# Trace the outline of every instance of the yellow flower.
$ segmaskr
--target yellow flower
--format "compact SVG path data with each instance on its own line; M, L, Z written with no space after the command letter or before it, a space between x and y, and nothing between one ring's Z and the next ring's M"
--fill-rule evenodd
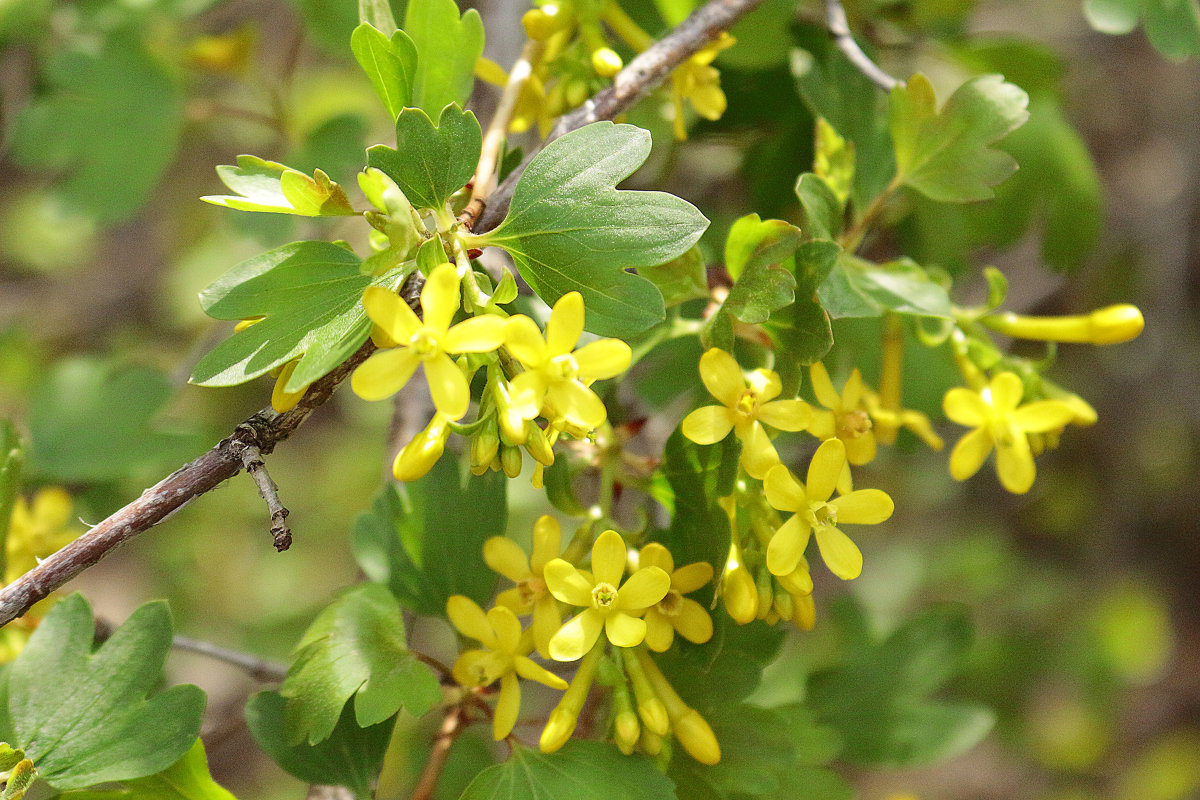
M56 486L39 490L34 496L31 505L22 497L17 497L12 509L6 543L6 568L3 581L8 584L35 567L40 559L46 558L76 538L81 533L79 529L71 525L72 502L68 492Z
M418 366L423 364L435 408L453 421L465 416L470 400L469 384L461 369L452 361L449 354L488 352L498 348L503 341L504 319L493 315L473 317L451 327L450 323L459 304L459 278L453 265L443 264L434 269L422 290L421 299L424 321L396 294L380 287L368 287L364 294L363 304L368 316L399 345L376 353L354 371L351 388L365 400L379 400L393 395L405 385Z
M876 489L857 490L830 500L846 462L845 448L841 440L834 438L822 443L814 454L807 475L807 487L799 482L785 466L779 464L769 472L763 485L769 503L779 511L796 512L775 533L767 547L766 561L769 571L776 576L786 576L796 570L813 531L822 557L832 573L845 580L856 578L862 570L862 555L858 548L837 526L842 523L861 524L877 524L889 518L894 510L893 500L884 492Z
M677 139L683 140L687 138L683 112L683 99L687 100L700 117L713 121L718 120L726 110L727 100L720 86L720 72L711 65L719 52L736 44L736 39L724 32L720 37L696 53L673 71L672 76L671 96L674 113L674 131Z
M580 658L593 647L603 627L609 642L619 647L632 647L642 642L646 633L646 622L638 617L647 609L662 600L670 589L671 579L665 571L655 566L640 568L621 584L627 558L625 543L618 533L608 529L598 537L592 548L592 573L582 572L565 560L556 558L545 566L543 574L550 591L556 599L585 609L564 625L552 638L549 644L551 656L559 661L572 661Z
M515 614L506 607L491 608L486 615L474 601L462 595L452 595L447 602L447 615L454 626L464 635L479 641L485 649L467 650L460 655L452 670L454 678L463 686L474 688L488 685L499 679L501 686L493 723L493 733L496 740L504 739L511 731L517 719L520 703L520 688L517 676L536 681L555 689L566 690L567 683L527 657L532 648L531 630L523 631Z
M812 408L802 400L775 400L781 390L780 380L776 372L760 369L751 372L747 380L733 356L718 348L711 348L701 358L699 364L701 379L708 390L722 405L705 406L691 412L682 422L682 431L685 437L699 444L712 444L724 439L732 429L743 444L741 460L748 473L756 479L762 479L773 465L779 463L779 457L764 428L763 423L779 430L796 431L804 429L811 419Z
M651 543L642 548L639 558L639 566L644 567L657 566L670 576L670 587L663 599L647 610L645 615L646 629L645 640L648 647L655 652L664 652L670 648L676 631L691 642L699 644L710 640L714 631L712 621L706 610L698 602L682 596L702 587L712 579L714 569L708 562L697 562L675 569L672 554L659 543Z
M550 593L543 574L546 564L560 553L561 545L561 529L557 520L548 515L542 515L534 524L531 556L527 556L515 542L503 536L491 537L484 544L483 554L485 561L492 570L516 583L516 587L501 592L496 599L497 604L508 608L518 615L533 613L532 631L538 654L545 658L550 658L549 641L562 624L557 602Z
M587 386L593 381L616 376L628 368L633 353L626 343L616 339L600 339L574 351L584 327L584 302L579 292L570 292L560 298L553 308L543 336L531 318L520 315L508 318L505 334L505 346L526 369L511 381L512 403L524 419L531 419L537 416L547 402L569 423L589 430L603 423L608 415L602 400Z
M427 427L417 434L397 455L393 464L393 474L396 480L404 482L413 481L425 476L442 455L449 432L449 417L439 412L435 412Z
M838 438L844 443L847 463L857 465L869 463L876 455L876 442L869 413L864 404L866 392L861 375L857 369L853 370L840 395L835 390L825 367L818 361L809 368L814 392L818 401L824 408L815 410L807 431L823 440Z
M1024 390L1021 379L1014 373L1006 371L995 375L988 385L978 392L962 387L951 388L942 399L946 416L956 423L975 428L961 438L951 453L949 463L951 475L957 480L965 480L977 472L994 447L996 451L996 472L1003 486L1012 493L1021 494L1028 491L1035 479L1035 466L1027 435L1048 432L1063 427L1074 419L1076 412L1071 404L1058 400L1046 400L1020 405Z
M863 390L863 400L870 417L881 429L886 426L894 431L901 427L907 428L933 450L940 451L944 446L944 441L935 431L928 417L924 413L910 409L889 409L884 407L880 395L870 390Z

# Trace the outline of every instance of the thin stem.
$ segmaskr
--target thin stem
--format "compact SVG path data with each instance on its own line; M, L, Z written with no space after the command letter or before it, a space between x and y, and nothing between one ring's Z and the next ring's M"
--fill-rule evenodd
M601 18L612 31L634 50L640 53L649 48L653 43L653 38L648 34L613 0L606 4L601 14Z
M411 800L428 800L432 798L438 781L446 763L451 746L459 734L465 720L463 710L456 706L449 710L436 736L428 759L411 796Z
M174 635L171 646L176 649L199 654L241 668L252 678L265 682L282 682L287 676L287 667L280 663L259 658L250 654L204 641L181 635Z
M839 237L839 243L847 253L854 252L861 243L865 235L881 214L888 200L900 189L901 182L898 174L868 205L856 222Z
M887 92L898 86L904 86L903 82L891 76L871 60L859 46L851 33L845 11L840 0L826 0L825 5L827 26L838 47L854 67L881 89Z
M268 473L260 449L249 443L242 443L237 448L243 465L255 482L260 495L267 504L272 524L271 532L276 550L282 552L291 547L292 535L286 520L290 512L279 499L277 486Z

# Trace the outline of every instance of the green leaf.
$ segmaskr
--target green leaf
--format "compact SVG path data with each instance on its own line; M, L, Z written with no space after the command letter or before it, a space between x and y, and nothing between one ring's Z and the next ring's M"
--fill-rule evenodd
M902 259L881 265L844 253L818 290L820 303L832 318L880 316L889 311L904 314L952 319L952 305L944 288L932 280L924 269L910 260Z
M59 186L68 202L107 224L130 218L142 205L175 155L184 120L182 93L160 61L147 52L142 43L130 35L112 35L98 52L58 49L47 63L41 81L45 88L19 113L13 133L12 150L15 161L29 167L69 173Z
M124 781L124 788L116 789L73 791L61 795L55 800L237 800L232 794L214 781L210 774L203 742L198 738L193 745L181 759L164 771L147 777Z
M1018 87L1004 81L1000 75L986 75L975 78L959 87L939 112L933 86L924 75L916 74L906 85L892 89L889 122L894 145L898 180L935 200L943 202L966 202L991 198L993 194L991 187L1008 177L1018 168L1016 163L1007 153L988 147L1024 123L1027 118L1028 95Z
M395 119L411 101L417 64L417 52L414 43L404 31L396 30L389 36L370 23L364 22L354 30L351 39L351 48L357 61L368 77L391 117Z
M694 246L682 255L663 264L645 267L639 270L640 275L654 284L663 296L665 307L671 307L695 299L707 298L709 294L706 267L702 253L698 247Z
M370 25L387 36L392 35L398 28L392 8L388 0L358 0L359 20L363 23Z
M285 390L298 392L343 362L367 339L371 325L360 300L366 287L373 284L394 288L400 274L396 269L376 278L360 273L360 259L347 249L325 241L294 242L242 262L200 293L201 305L215 319L236 320L258 317L266 318L234 334L203 357L193 370L191 382L205 386L230 386L246 382L292 360L300 359Z
M189 428L170 430L154 421L177 392L166 374L157 368L137 365L115 365L79 358L57 363L43 382L36 387L31 395L29 425L31 433L28 472L39 480L66 484L124 480L144 472L155 471L193 456L204 447L203 439Z
M802 173L796 181L795 192L804 213L803 229L809 239L835 240L841 231L844 208L827 183L820 177L812 173Z
M1131 32L1141 19L1149 42L1164 56L1173 60L1182 60L1200 55L1200 6L1193 0L1084 0L1084 14L1091 26L1099 32L1119 35Z
M450 196L464 186L473 176L480 153L482 141L481 129L473 113L454 106L443 107L436 127L424 110L412 108L403 109L396 121L397 148L376 145L368 149L368 164L384 172L393 179L415 208L443 211Z
M247 724L256 742L284 770L303 781L313 784L343 786L351 789L360 800L371 799L371 787L379 774L394 725L390 720L365 728L360 728L354 719L354 713L348 705L329 738L314 746L289 744L285 732L286 699L274 692L265 691L252 696L245 709Z
M730 546L729 518L717 503L717 499L731 494L736 477L740 442L733 436L713 445L699 445L689 441L678 428L667 441L659 474L668 482L672 499L671 526L663 538L679 565L701 560L710 562L719 575Z
M764 666L775 658L784 639L784 631L759 621L738 626L727 614L713 614L714 632L712 639L703 645L674 648L656 658L657 663L684 701L705 715L740 704L760 685ZM688 563L691 559L677 559L678 564ZM719 692L712 691L715 686L722 687Z
M223 183L238 195L204 196L202 200L213 204L246 211L295 214L302 216L330 216L355 214L343 189L324 172L318 169L311 178L303 173L276 162L268 161L252 155L239 155L237 166L223 165L216 168Z
M517 745L506 762L490 767L479 774L462 795L460 800L545 800L549 798L570 798L574 800L675 800L676 796L671 781L654 767L654 762L642 755L625 756L611 743L572 740L556 753L548 754Z
M7 565L7 536L11 520L12 512L20 485L21 473L24 462L24 454L19 437L14 426L8 419L0 420L0 576L6 575Z
M480 15L473 9L468 9L460 18L457 4L452 0L408 0L404 29L411 38L417 52L417 63L412 100L413 104L432 115L452 103L464 106L473 89L475 64L484 49L484 28Z
M526 282L550 305L569 291L580 291L586 304L586 329L603 336L629 337L659 323L664 317L663 298L652 283L624 270L662 264L686 253L697 241L709 222L688 202L663 192L619 191L614 187L643 163L651 151L651 134L633 125L604 122L589 125L554 140L535 157L518 182L505 221L478 241L508 249Z
M781 220L761 220L757 214L750 214L737 220L730 229L725 248L726 269L735 282L721 308L748 325L766 322L771 313L793 302L795 298L795 279L792 274L791 257L804 238L799 229Z
M489 599L497 577L483 562L482 545L487 538L504 534L507 522L506 492L507 480L501 472L489 472L482 476L467 476L464 484L456 459L442 458L424 478L398 487L387 486L376 496L372 509L357 519L352 542L355 558L370 579L387 585L404 606L425 615L444 616L446 600L451 594L464 594L482 605Z
M408 651L402 614L394 596L383 585L367 583L347 589L316 618L296 648L293 662L279 692L288 700L285 722L290 745L306 740L311 745L330 737L349 698L354 695L355 720L360 727L368 727L394 716L402 707L419 717L441 699L438 681L433 672Z
M834 241L815 240L803 243L796 251L792 260L796 289L796 299L794 303L772 314L764 329L777 347L776 367L783 385L783 397L793 396L800 386L802 367L820 360L832 347L833 337L828 314L817 300L818 290L836 265L841 249Z
M94 619L91 607L77 593L59 602L48 613L10 669L8 706L17 742L34 762L42 779L61 790L81 788L104 782L128 780L158 773L176 762L191 748L199 732L206 695L196 686L181 685L150 695L162 680L162 665L172 640L172 622L165 602L147 603L132 614L93 654Z
M966 610L956 605L940 605L909 621L881 643L856 636L849 637L850 649L842 665L813 674L808 683L808 703L820 720L838 730L845 744L841 758L855 764L882 767L902 767L928 764L957 754L976 744L991 728L995 717L987 708L927 699L929 695L959 670L973 637ZM848 620L854 629L861 626L857 619ZM846 607L838 613L845 618Z

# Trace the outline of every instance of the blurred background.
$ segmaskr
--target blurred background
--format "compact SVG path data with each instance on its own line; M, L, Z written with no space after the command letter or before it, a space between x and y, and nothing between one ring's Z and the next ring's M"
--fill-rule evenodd
M788 698L834 645L820 608L834 593L851 592L880 633L936 600L969 604L977 635L967 667L948 692L995 708L999 723L985 742L949 763L918 769L845 773L865 800L997 798L1167 800L1200 797L1200 286L1200 65L1164 59L1140 30L1116 37L1093 31L1076 1L865 0L846 4L853 25L892 74L929 73L943 98L971 72L999 71L1031 93L1033 120L1004 143L1024 168L995 201L963 210L909 202L871 253L905 252L962 276L964 299L983 294L979 266L995 263L1009 275L1011 307L1032 313L1073 313L1116 302L1135 302L1147 318L1141 338L1112 348L1063 345L1050 376L1097 407L1100 424L1071 431L1039 461L1039 479L1028 496L1003 493L989 467L963 485L949 480L943 454L902 446L867 467L868 481L903 499L886 532L862 537L868 569L851 586L820 585L818 629L790 637L759 695ZM31 446L27 488L66 486L81 521L95 523L219 439L269 400L269 380L221 391L186 385L193 363L231 329L204 317L195 295L245 257L298 238L362 238L355 223L245 214L203 204L199 196L224 192L213 168L248 152L354 186L365 145L390 140L389 122L346 46L358 6L344 0L0 0L0 418L13 419ZM236 479L136 540L75 582L106 620L119 621L147 599L169 597L178 632L281 661L334 592L357 579L349 535L385 476L390 404L367 404L343 391L269 461L297 536L282 556L271 548L265 509L249 480ZM716 60L730 105L721 121L699 123L678 143L657 96L629 116L654 133L655 153L632 183L670 190L697 205L714 223L702 244L714 264L732 219L750 212L797 220L794 178L811 166L813 120L796 87L792 51L825 47L819 4L769 1L734 32L740 43ZM210 694L205 736L214 776L241 798L300 798L305 787L253 752L239 709L257 685L234 668L181 652L169 661L172 679L197 683ZM945 354L912 346L905 403L940 418L940 397L950 379ZM490 59L507 66L522 46L519 1L482 2ZM860 322L836 325L832 369L876 330ZM513 482L514 529L545 510L523 481ZM403 786L413 767L401 751L388 761L392 785ZM481 82L472 106L485 121L496 94ZM486 751L484 740L465 737L455 749ZM654 20L654 6L629 4L636 18ZM951 445L960 431L938 422ZM412 754L426 745L417 726Z

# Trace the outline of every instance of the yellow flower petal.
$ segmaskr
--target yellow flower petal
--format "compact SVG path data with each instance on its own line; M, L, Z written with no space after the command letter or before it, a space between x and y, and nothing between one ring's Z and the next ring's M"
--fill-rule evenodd
M605 632L608 639L613 645L620 647L634 647L643 641L646 631L646 621L622 612L617 611L607 615L605 619Z
M789 518L775 533L768 544L766 559L768 570L775 575L787 575L795 570L806 548L810 534L810 524L799 513Z
M557 601L551 594L546 594L535 602L533 610L533 632L535 645L540 656L544 658L550 658L549 645L550 640L561 626L561 618Z
M597 584L602 583L608 583L614 587L618 586L625 569L627 558L626 546L620 534L611 530L606 530L598 536L591 551L592 559L592 572Z
M995 375L989 384L989 389L992 407L1001 413L1008 413L1017 408L1024 393L1024 387L1022 381L1015 373L1006 371Z
M371 320L396 342L404 343L422 327L422 323L410 306L394 293L378 286L371 286L364 291L363 300L364 309Z
M645 621L645 633L644 640L648 648L655 652L666 652L672 644L674 636L674 628L664 615L652 608L646 612Z
M587 382L615 377L627 369L631 363L632 351L628 344L618 339L601 339L584 346L573 354L579 368L579 379Z
M543 515L534 523L532 539L532 552L529 562L530 568L533 574L540 575L546 563L558 555L561 549L561 528L559 522L553 517L549 515Z
M804 486L797 481L787 467L782 465L778 465L769 471L764 481L764 488L769 504L778 511L795 512L808 507L807 495Z
M793 432L805 429L812 420L812 407L803 400L795 399L791 400L777 400L760 405L757 416L760 421L769 426L778 430Z
M862 399L864 394L864 385L860 371L856 368L854 368L843 389L841 396L841 406L843 410L848 410L856 408Z
M496 741L506 738L511 732L518 717L521 697L519 682L516 675L509 671L501 677L501 686L493 720L493 734Z
M638 612L659 602L666 596L671 586L670 576L659 567L643 567L635 572L620 588L616 607L624 611Z
M526 420L535 418L540 412L545 398L547 383L542 372L531 370L517 375L510 384L510 402L512 410L522 419Z
M1025 434L1018 434L1012 442L1003 447L997 447L996 471L1002 485L1009 491L1015 494L1023 494L1030 489L1035 479L1035 463Z
M550 640L549 647L551 657L559 661L573 661L582 658L594 645L604 625L605 615L593 608L587 608L563 626Z
M638 566L642 568L654 566L661 569L669 574L673 572L674 568L673 558L669 550L659 543L653 542L644 546L639 553Z
M838 524L877 524L889 519L894 510L894 502L887 493L877 489L862 489L834 499L827 504L836 510Z
M833 386L828 372L821 362L816 362L810 366L810 376L814 393L818 401L827 409L838 409L841 404L841 398Z
M782 389L781 381L777 373L771 370L758 368L749 373L746 380L748 388L755 394L759 405L773 400L781 393Z
M470 398L469 384L462 372L445 353L440 353L425 361L425 370L431 396L437 410L452 420L457 420L464 416L469 408Z
M532 575L529 560L524 551L512 540L502 536L495 536L485 541L483 548L483 554L485 562L493 571L515 582L525 580Z
M712 579L714 571L712 565L707 562L694 562L671 572L671 587L682 594L686 594L696 590L709 583Z
M278 375L272 391L271 400L272 408L278 413L283 413L296 407L307 391L307 385L297 391L287 392L285 388L299 362L299 358L285 364Z
M580 292L569 292L561 297L555 304L546 325L545 336L547 351L550 357L572 352L583 331L584 325L584 303Z
M949 465L950 473L955 480L965 480L975 474L985 461L992 448L992 439L985 429L977 428L964 435L954 447L949 458Z
M533 320L523 315L516 315L508 319L505 324L505 345L515 358L528 368L535 369L542 365L548 358L546 344L541 332Z
M452 624L464 635L479 641L486 647L490 649L496 649L497 642L496 637L487 617L479 606L471 599L463 595L452 595L447 600L447 615Z
M760 480L764 478L771 468L778 464L780 460L777 452L763 426L756 421L751 421L749 425L737 431L743 445L741 456L741 463L750 476Z
M698 365L702 381L710 394L727 407L734 407L747 387L745 379L739 366L732 356L719 348L711 348L702 355Z
M846 461L845 446L840 439L834 438L825 441L818 447L811 460L807 474L806 493L810 502L825 501L833 494Z
M991 410L987 403L978 393L963 387L954 387L946 392L943 398L943 410L947 417L955 423L971 427L978 427L984 424L990 415Z
M588 579L570 563L560 558L556 558L547 563L543 571L543 577L551 594L557 599L574 606L591 607L594 582Z
M522 635L522 627L516 615L508 608L498 606L490 609L487 613L487 622L495 633L496 641L495 650L511 654L518 652Z
M453 677L460 685L470 688L489 685L507 671L508 665L506 659L491 650L473 649L462 653L456 661L452 670Z
M674 621L674 627L683 637L694 643L699 644L709 641L713 634L713 625L711 617L700 604L689 598L683 598L679 612Z
M530 613L534 606L522 594L519 588L514 587L497 593L495 601L496 605L501 605L508 608L518 615L524 615Z
M1074 420L1075 416L1075 409L1065 402L1053 400L1045 400L1031 403L1023 406L1012 412L1010 418L1018 429L1025 432L1034 433L1047 432L1061 428Z
M421 361L410 348L402 347L374 353L356 369L351 378L351 386L356 395L368 401L384 399L393 395L406 384Z
M724 439L733 428L733 415L729 408L722 406L713 405L701 407L693 411L684 418L681 428L683 435L688 439L698 444L705 445L711 445Z
M863 561L861 553L856 545L836 527L827 525L818 525L814 533L823 560L832 573L845 580L857 578L861 573Z
M859 436L843 440L845 447L847 461L852 464L860 466L873 460L876 454L876 439L873 431L869 430Z
M566 380L551 384L547 390L547 394L557 410L572 424L589 429L595 428L603 423L607 417L607 410L604 404L594 392L577 380Z
M506 319L492 314L487 314L470 318L450 328L441 343L444 351L451 353L475 353L490 352L501 346L505 341Z
M421 294L424 324L442 333L447 330L453 317L459 306L459 277L456 269L452 264L444 263L435 268L427 279Z
M526 656L518 656L514 661L514 667L516 672L520 677L538 682L555 689L566 690L568 683L560 677L550 672Z

